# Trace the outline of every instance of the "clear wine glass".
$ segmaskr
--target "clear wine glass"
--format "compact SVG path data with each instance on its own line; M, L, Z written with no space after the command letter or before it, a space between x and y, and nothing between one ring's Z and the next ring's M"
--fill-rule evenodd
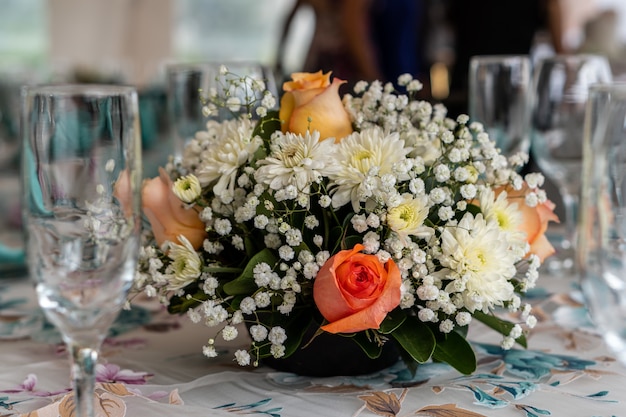
M471 57L469 72L469 98L468 103L470 119L482 123L491 138L501 150L503 155L509 157L519 152L528 153L530 146L530 126L532 103L532 70L530 58L526 55L480 55Z
M167 93L169 120L174 141L174 157L181 157L185 144L199 131L205 129L206 122L211 119L222 120L233 118L241 113L249 111L252 119L256 119L255 108L247 108L243 106L236 112L229 110L226 106L216 109L217 114L209 116L203 115L203 99L210 91L214 91L225 101L231 97L238 97L241 102L248 103L255 100L258 108L263 98L258 91L254 92L250 87L250 83L256 80L264 82L267 90L277 97L278 92L274 75L269 67L254 61L232 61L228 62L205 62L173 64L167 67Z
M585 121L585 142L582 192L578 240L577 262L580 273L581 288L591 317L607 344L617 355L619 360L626 366L626 82L591 86Z
M565 226L560 234L549 233L558 253L546 261L549 271L558 272L571 271L574 267L575 239L578 208L580 193L583 151L583 123L589 85L613 80L608 60L602 56L582 54L549 56L538 62L534 75L534 103L532 116L531 151L533 158L541 170L557 187L564 205L565 217L562 221Z
M133 279L137 258L141 225L140 221L141 149L137 93L133 87L96 85L51 85L24 88L22 92L22 167L23 215L26 237L27 266L35 284L39 303L47 317L60 331L69 351L72 367L75 415L79 417L94 417L95 370L102 342L125 300Z

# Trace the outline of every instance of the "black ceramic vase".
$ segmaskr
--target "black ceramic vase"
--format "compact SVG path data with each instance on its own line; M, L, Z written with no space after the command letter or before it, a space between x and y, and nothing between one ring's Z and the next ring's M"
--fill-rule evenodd
M307 345L297 350L289 357L277 359L271 357L262 359L263 364L283 372L289 372L304 376L322 377L335 376L350 376L367 374L382 370L396 363L400 358L396 345L391 341L384 344L381 355L374 359L369 358L358 345L352 339L345 337L328 333L322 333L316 337Z

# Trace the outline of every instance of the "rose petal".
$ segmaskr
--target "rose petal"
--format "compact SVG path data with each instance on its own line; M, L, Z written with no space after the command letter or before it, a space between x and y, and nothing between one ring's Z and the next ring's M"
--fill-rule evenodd
M310 97L310 93L297 90L292 92L296 105L291 116L288 130L294 133L300 134L304 134L308 131L319 130L321 139L334 138L338 141L353 132L351 121L343 105L339 96L338 89L346 81L340 80L335 78L332 84L320 94L317 95L308 102L305 100ZM307 103L299 105L297 103Z
M142 190L142 200L143 210L151 225L156 241L159 246L168 241L180 243L177 236L182 235L186 237L195 249L201 246L206 236L205 226L198 216L198 212L195 208L187 209L180 199L172 192L172 183L166 172L160 168L160 176L149 180L145 180Z
M373 255L360 254L363 245L358 244L352 249L339 252L326 262L315 279L313 295L317 306L321 313L329 323L321 328L331 333L350 333L367 329L378 329L389 311L397 307L400 301L401 274L395 263L391 259L384 265ZM351 292L345 277L339 276L343 265L352 262L357 262L370 269L369 273L376 273L384 282L383 287L373 289L362 298L358 297L358 291Z

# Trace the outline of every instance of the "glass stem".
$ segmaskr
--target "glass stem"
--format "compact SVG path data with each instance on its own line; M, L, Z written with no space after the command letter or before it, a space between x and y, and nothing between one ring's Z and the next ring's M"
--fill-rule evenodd
M565 241L561 242L564 249L574 249L576 241L576 232L578 213L579 198L577 194L567 190L561 190L562 199L564 204L565 214L565 222L566 232Z
M94 396L96 375L95 370L98 359L98 350L94 348L74 346L69 346L72 362L72 370L73 384L75 399L76 417L94 417Z

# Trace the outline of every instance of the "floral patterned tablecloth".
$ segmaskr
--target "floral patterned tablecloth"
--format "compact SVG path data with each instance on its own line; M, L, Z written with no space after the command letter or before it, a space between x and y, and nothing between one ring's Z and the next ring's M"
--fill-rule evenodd
M463 376L444 364L430 363L419 366L417 375L410 374L401 362L379 373L356 377L311 378L275 371L269 368L244 369L232 362L230 353L213 360L202 356L201 347L209 336L205 328L180 317L169 316L160 306L149 302L122 313L105 342L101 363L98 367L97 407L103 416L270 416L274 417L341 416L608 416L626 416L626 369L615 360L589 322L572 279L548 276L542 279L544 288L535 290L531 295L540 322L530 335L528 349L501 350L492 332L475 325L469 333L480 362L477 370L472 376ZM0 279L0 416L16 416L34 411L30 416L65 416L70 384L67 356L57 332L43 317L34 300L34 290L27 279ZM222 345L224 352L238 346Z

